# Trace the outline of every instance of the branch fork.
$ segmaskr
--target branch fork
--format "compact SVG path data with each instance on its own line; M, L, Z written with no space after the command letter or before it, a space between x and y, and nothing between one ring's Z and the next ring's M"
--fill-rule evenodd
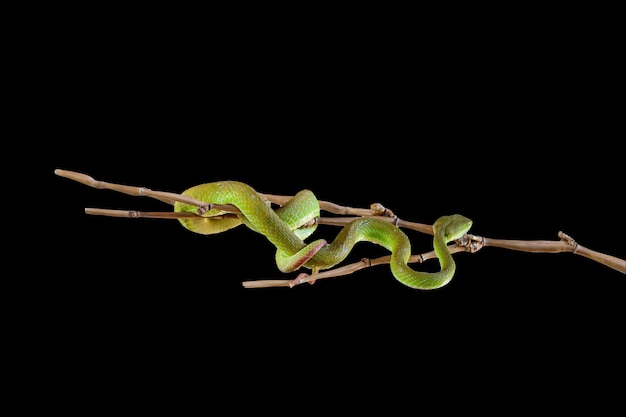
M123 185L96 180L89 176L78 172L56 169L55 174L97 189L108 189L134 196L147 196L172 205L177 201L198 207L197 214L186 212L148 212L86 208L85 213L91 215L98 215L115 217L177 219L201 216L212 209L219 209L223 214L211 217L216 219L236 216L239 211L236 206L211 204L179 194L151 190L150 188ZM559 240L553 241L538 240L532 241L494 239L467 233L448 247L451 253L466 252L475 253L486 247L494 247L526 252L543 253L551 253L568 252L585 257L626 275L626 260L592 250L580 245L571 237L559 230ZM391 223L400 228L404 228L427 234L433 235L432 225L405 221L399 218L389 209L379 203L372 203L368 209L343 206L327 201L320 201L320 210L346 217L317 217L301 227L307 227L317 224L322 225L343 226L360 217L374 217ZM361 269L390 263L390 255L373 259L364 258L357 262L320 272L315 270L310 274L302 273L294 279L286 280L265 280L245 281L241 284L246 288L285 287L294 287L304 283L313 283L320 279L349 275ZM284 205L292 196L261 194L269 204ZM430 259L436 258L434 251L410 256L409 263L422 263Z

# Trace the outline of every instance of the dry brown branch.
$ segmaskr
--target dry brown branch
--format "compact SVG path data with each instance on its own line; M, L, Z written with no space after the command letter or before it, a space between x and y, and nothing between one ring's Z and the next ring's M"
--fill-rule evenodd
M200 217L196 214L188 212L149 212L129 210L100 209L98 208L85 208L85 213L91 215L96 215L112 217L131 218L142 218L165 219L195 218ZM212 219L218 219L236 216L233 214L222 214L224 215L211 216Z
M561 231L558 232L559 241L532 241L510 240L496 239L477 237L476 238L482 240L482 246L497 247L520 251L536 253L553 253L570 252L587 258L607 266L620 272L626 274L626 260L621 259L614 256L592 250L580 245L573 239L569 236Z
M534 241L496 239L473 235L466 235L467 241L451 248L451 252L467 251L473 253L485 247L493 247L532 253L555 253L570 252L582 256L626 274L626 261L619 258L589 249L577 243L570 237L562 232L558 232L559 241L538 240ZM181 212L148 212L88 208L84 210L88 214L114 217L137 218L150 218L171 219L197 217L197 214ZM326 278L348 275L361 269L382 264L389 263L389 255L374 259L365 259L353 264L318 273L300 281L308 282ZM396 218L379 217L383 220L396 223L402 227L428 234L432 234L432 226L418 223L406 222ZM247 288L258 288L272 286L291 286L292 280L261 280L257 281L247 281L242 284ZM325 225L344 226L358 217L337 218L333 217L328 218L320 217L315 219L316 223ZM414 255L410 258L410 262L421 262L436 257L432 251L426 254ZM234 213L213 217L220 218L233 217ZM375 217L370 215L366 217Z
M198 214L202 214L211 209L217 209L227 211L237 209L233 206L227 205L218 205L208 203L179 194L167 192L155 191L148 188L123 185L96 180L89 176L84 174L65 170L58 169L54 171L56 175L67 178L97 189L107 189L134 196L147 196L172 205L177 201L189 204L198 207Z
M388 255L372 259L364 258L357 262L325 271L316 273L300 279L300 283L311 283L320 279L349 275L362 269L378 265L389 264L391 257ZM241 284L246 288L285 287L292 287L295 280L254 280L252 281L245 281ZM430 252L418 255L412 255L409 259L409 263L421 263L427 260L436 258L435 251ZM449 247L451 253L455 253L470 250L455 244Z
M569 252L583 256L623 273L626 274L626 261L622 259L586 248L576 243L573 239L560 231L557 235L562 239L558 241L529 241L494 239L468 234L454 244L449 246L451 253L466 252L473 253L485 247L494 247L534 253L556 253ZM304 278L300 278L299 283L307 282L312 283L320 279L342 276L350 274L365 268L390 263L391 256L384 256L373 259L362 259L357 262L325 271L312 274ZM284 287L292 287L295 280L256 280L254 281L246 281L242 283L245 288ZM427 260L436 258L434 251L418 255L412 255L408 263L422 263ZM339 225L334 222L332 224Z
M55 174L97 189L108 189L134 196L147 196L172 205L177 201L183 202L198 207L198 214L183 212L149 212L88 208L84 209L87 214L117 217L174 219L194 217L204 214L210 209L217 209L226 213L213 218L223 218L236 216L239 211L234 205L216 205L178 194L151 190L147 188L98 181L87 175L71 171L56 169ZM496 239L468 234L449 247L451 252L475 252L485 247L494 247L526 252L541 253L554 253L569 252L582 256L626 274L626 260L583 247L563 232L558 232L559 240L551 241L541 240L531 241ZM320 201L320 210L346 217L318 217L313 221L318 224L343 226L360 217L374 217L394 224L400 228L405 228L432 235L432 225L405 221L399 218L390 210L379 203L372 203L369 209L348 207L325 201ZM312 282L322 279L348 275L362 269L391 262L389 255L373 259L363 259L358 262L313 274L298 281L301 282ZM256 280L242 282L245 288L281 287L293 287L293 280ZM293 196L262 194L269 203L281 206L287 203ZM409 262L414 263L436 258L434 251L422 254L410 256Z
M620 272L626 274L626 260L589 249L579 244L569 236L561 231L559 231L557 236L561 239L557 241L536 240L532 241L495 239L474 235L468 235L471 239L474 248L470 251L474 252L483 247L496 247L519 251L537 253L554 253L571 252L575 254L580 255L607 266ZM392 221L401 228L406 228L432 235L432 226L423 224L404 221L398 218L392 219L383 218L383 220ZM317 224L325 224L329 225L342 226L355 219L353 218L320 218Z
M372 215L388 217L394 217L394 213L387 209L381 204L375 203L370 206L370 209L356 208L338 205L327 201L319 200L320 210L335 214L343 215L364 216L372 216ZM264 198L271 202L281 206L287 203L293 196L287 196L267 194L262 194Z

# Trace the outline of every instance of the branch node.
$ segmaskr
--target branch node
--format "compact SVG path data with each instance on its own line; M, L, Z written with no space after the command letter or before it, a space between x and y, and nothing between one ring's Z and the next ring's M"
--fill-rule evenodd
M199 206L198 206L197 210L197 214L201 216L208 212L211 208L212 205L210 203Z
M386 208L386 207L379 203L374 203L370 205L370 209L373 215L376 216L380 216L397 218L393 212L389 209Z
M370 205L370 209L373 215L383 215L386 209L382 204L378 203L373 203Z
M561 231L558 232L558 237L572 248L572 253L577 253L578 248L578 244L577 243L573 238Z
M483 248L484 246L484 241L482 237L470 234L466 234L456 241L457 245L466 249L469 253L474 253Z

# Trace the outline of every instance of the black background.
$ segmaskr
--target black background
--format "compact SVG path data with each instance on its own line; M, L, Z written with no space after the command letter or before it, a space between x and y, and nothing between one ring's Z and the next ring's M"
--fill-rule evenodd
M471 234L495 238L555 240L561 230L588 248L623 258L623 152L612 131L618 114L609 102L615 82L611 55L583 36L565 41L558 34L541 40L516 35L496 40L486 32L472 38L404 43L350 35L322 42L314 35L287 41L283 33L211 33L192 27L176 34L106 27L91 31L87 25L55 28L54 37L36 39L35 65L26 68L35 90L28 106L39 115L23 130L24 137L41 135L37 178L46 200L46 227L33 233L46 254L45 273L28 280L28 309L39 342L59 348L43 357L42 365L61 373L59 361L76 367L71 374L78 380L96 373L126 375L128 360L141 381L167 373L192 369L205 379L219 379L221 389L255 389L282 364L288 364L276 389L296 389L289 382L301 378L338 379L328 368L310 365L338 361L351 377L379 371L414 377L425 363L447 363L464 370L457 376L467 382L490 366L489 378L545 377L546 367L560 377L621 365L624 274L572 253L533 254L488 247L475 254L457 254L457 274L448 286L434 291L413 290L397 282L385 265L295 288L244 289L243 280L289 278L276 269L272 244L243 226L220 235L204 236L191 233L172 220L106 218L84 214L85 207L165 211L170 207L159 201L96 189L53 175L56 168L82 172L100 180L176 192L201 183L227 179L246 182L262 193L289 195L308 187L322 200L359 208L379 201L405 220L431 224L439 215L459 212L474 220ZM382 248L361 242L349 260L387 255ZM432 250L431 238L409 231L415 254ZM332 240L338 228L321 225L315 235ZM591 360L583 346L594 346ZM498 362L509 370L500 375ZM230 371L215 374L225 364ZM414 268L432 268L431 262Z

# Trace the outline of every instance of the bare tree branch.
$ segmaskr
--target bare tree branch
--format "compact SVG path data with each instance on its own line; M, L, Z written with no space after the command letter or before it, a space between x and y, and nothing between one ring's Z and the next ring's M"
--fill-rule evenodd
M509 240L475 237L482 240L482 246L487 246L504 248L519 251L538 253L550 253L571 252L575 254L580 255L607 266L620 272L626 274L626 260L621 259L614 256L595 251L578 244L574 239L559 230L558 237L562 240L556 241L531 241Z
M55 174L97 189L107 189L135 196L147 196L172 205L177 201L198 207L197 214L185 212L148 212L91 208L85 208L85 214L116 217L174 219L200 217L211 209L221 210L223 214L211 217L215 219L234 217L240 212L234 205L217 205L194 199L180 194L150 190L146 188L98 181L87 175L76 172L57 169ZM495 247L518 251L538 253L554 253L569 252L582 256L626 274L626 260L589 249L577 243L574 239L562 232L558 232L559 240L554 241L538 240L533 241L494 239L475 235L467 234L449 247L451 252L476 252L485 247ZM410 222L400 219L390 210L379 203L372 203L369 209L348 207L320 200L320 210L346 217L318 217L312 221L318 224L337 226L343 226L361 217L374 217L391 223L400 228L410 229L418 232L433 235L432 225ZM389 255L373 259L363 259L358 262L321 272L316 272L304 278L298 279L298 283L311 282L321 279L348 275L362 269L391 262ZM292 287L295 280L258 280L242 282L245 288L281 287ZM293 196L261 194L270 203L281 206L287 203ZM420 262L437 257L432 251L418 255L412 255L409 260L410 263Z
M560 241L529 241L494 239L468 234L449 247L451 253L466 252L473 253L485 247L494 247L534 253L556 253L569 252L583 256L623 273L626 274L626 261L622 259L586 248L576 243L573 239L562 232L559 232ZM358 262L325 271L312 274L307 277L299 279L299 283L312 282L322 279L348 275L365 268L390 263L391 256L384 256L373 259L362 259ZM245 288L284 287L294 287L294 280L255 280L253 281L246 281L242 283ZM427 260L436 258L434 251L418 255L412 255L408 263L422 263Z
M555 253L570 252L587 258L607 266L622 273L626 274L626 261L617 257L589 249L579 244L563 232L558 232L559 241L538 240L533 241L496 239L473 235L465 235L469 242L462 246L468 249L463 251L475 252L484 247L495 247L518 251L536 253ZM149 212L85 208L86 214L132 218L151 218L170 219L199 217L195 214L184 212ZM324 278L350 274L364 268L388 262L388 256L372 260L365 260L348 266L319 273L313 278L303 280L306 282ZM418 223L407 222L396 218L380 217L380 219L398 224L402 227L418 231L423 233L432 234L432 226ZM335 218L328 218L320 217L315 219L316 223L325 225L344 226L359 217ZM422 261L434 257L434 251L427 254L414 255L411 262ZM266 286L267 279L256 283L250 281L243 283L246 288L256 288ZM289 286L290 280L271 280L271 286ZM234 217L236 214L224 214L213 218L221 218ZM363 217L378 217L369 215Z

